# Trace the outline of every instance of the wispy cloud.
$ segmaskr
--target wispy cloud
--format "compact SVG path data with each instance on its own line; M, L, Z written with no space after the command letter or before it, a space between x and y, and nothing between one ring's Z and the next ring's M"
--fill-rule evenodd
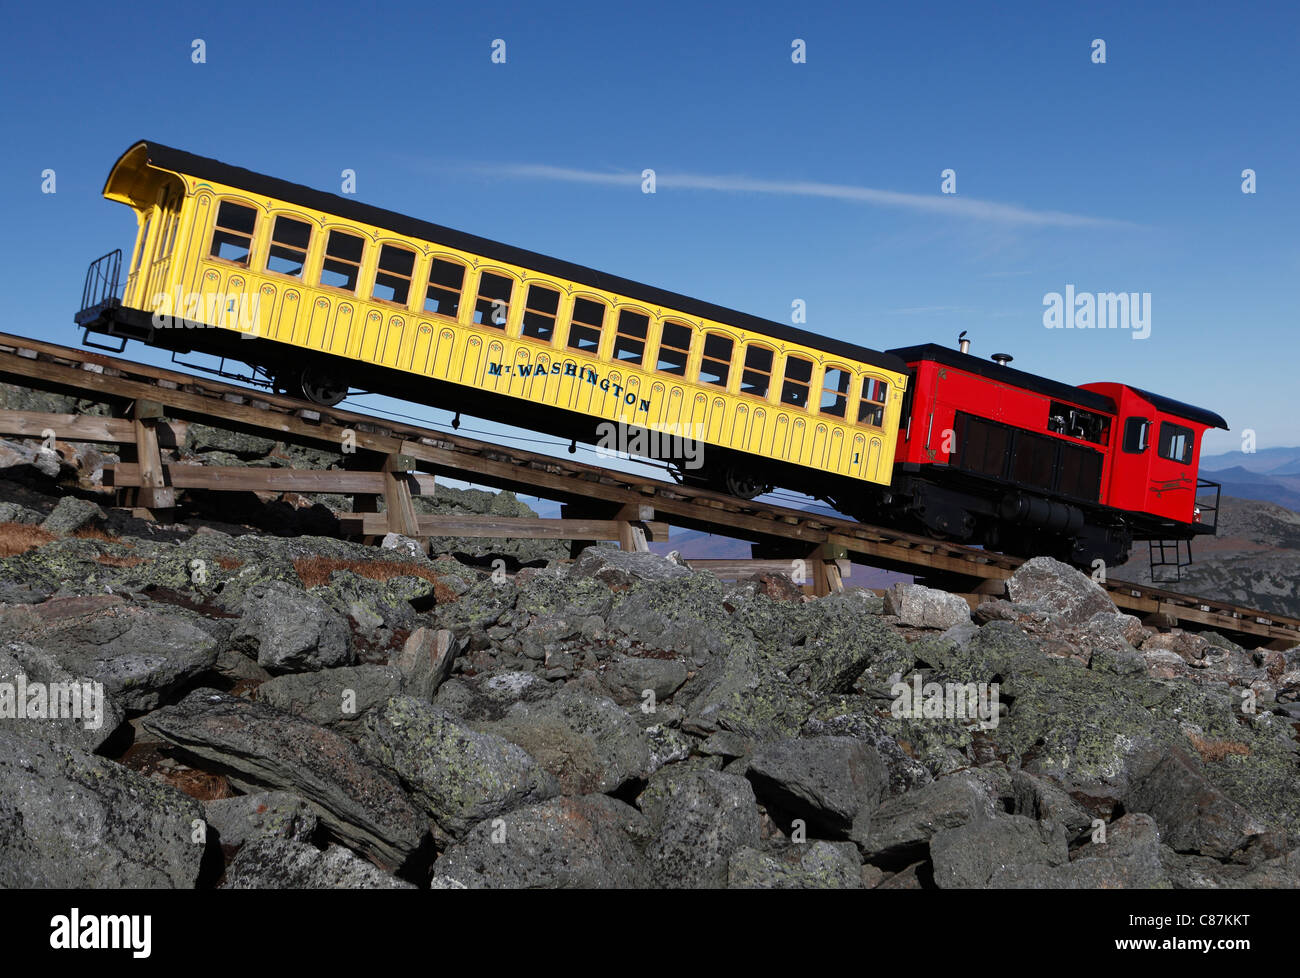
M665 172L657 172L656 188L824 198L1004 224L1039 227L1133 229L1141 226L1129 221L1089 216L1051 210L1041 210L956 195L929 195L906 193L859 186L808 181L767 180L736 175L711 175ZM641 185L642 177L639 171L605 172L538 164L485 164L474 171L511 179L524 179L632 187Z

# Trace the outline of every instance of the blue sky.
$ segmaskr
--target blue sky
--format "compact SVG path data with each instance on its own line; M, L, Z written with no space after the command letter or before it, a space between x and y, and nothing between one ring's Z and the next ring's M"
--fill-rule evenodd
M0 45L8 151L0 160L6 220L0 255L9 310L4 330L75 344L72 318L88 261L133 239L131 213L99 196L110 165L133 140L146 138L337 193L343 168L356 170L358 199L788 323L795 298L807 303L807 329L881 349L930 341L951 344L967 329L977 353L1012 352L1017 367L1070 382L1123 381L1219 411L1234 430L1208 439L1207 453L1239 448L1242 428L1256 431L1259 448L1300 443L1293 404L1300 324L1300 125L1300 14L1294 6L1112 3L1056 5L627 4L317 5L228 4L199 13L168 4L85 5L10 7ZM1151 293L1151 336L1136 342L1128 330L1045 330L1043 297L1070 284L1079 291ZM955 170L957 195L940 194L941 170ZM57 194L41 194L41 172L56 170ZM657 171L657 193L641 193L642 169ZM1258 193L1241 193L1244 168L1257 171ZM191 62L192 39L206 41L206 64ZM1093 39L1106 41L1106 64L1091 62ZM806 41L807 63L791 62L793 40ZM495 38L506 41L506 63L490 61ZM441 422L446 412L413 411Z

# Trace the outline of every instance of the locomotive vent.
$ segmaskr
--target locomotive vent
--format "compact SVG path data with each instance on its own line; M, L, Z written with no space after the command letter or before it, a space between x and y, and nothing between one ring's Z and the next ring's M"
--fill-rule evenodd
M963 330L959 335L959 351L963 354L969 354L971 341L965 337L967 336L967 331Z
M1010 355L1003 353L996 353L991 356L992 360L1002 366L1005 366L1015 359Z

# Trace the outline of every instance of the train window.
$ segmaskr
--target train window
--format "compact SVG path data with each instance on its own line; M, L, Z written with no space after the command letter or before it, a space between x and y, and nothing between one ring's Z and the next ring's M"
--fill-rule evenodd
M464 284L465 266L456 262L435 258L432 262L424 307L425 311L436 315L454 319L458 318Z
M1123 452L1136 454L1144 452L1148 446L1150 426L1151 422L1147 418L1131 417L1126 420L1124 431Z
M792 355L786 357L785 376L781 396L781 402L799 407L807 408L813 363L809 360Z
M1157 452L1160 457L1178 462L1182 464L1190 464L1192 460L1194 437L1192 429L1169 422L1161 422Z
M595 355L599 348L606 309L604 304L595 300L580 297L575 298L568 340L568 347Z
M689 358L692 333L691 328L678 322L666 321L663 325L657 360L656 369L663 372L680 376L685 375Z
M508 318L513 289L513 280L509 277L485 271L481 273L473 321L478 324L487 324L504 329Z
M415 256L412 251L385 243L381 248L375 281L371 297L404 305L408 303Z
M884 381L864 376L858 410L858 423L878 427L883 427L885 403L888 397L888 384Z
M649 316L629 309L620 310L617 325L612 358L620 362L642 365L649 322Z
M364 243L362 238L339 230L331 230L327 239L326 252L320 278L320 284L355 292L358 282Z
M266 263L266 270L294 277L301 277L306 260L311 228L308 223L283 216L277 216L273 226L271 243Z
M523 320L522 335L543 341L550 341L554 335L560 295L559 291L537 284L532 284L528 289Z
M749 346L746 351L744 367L741 378L740 393L766 399L770 389L774 355L773 350L760 346Z
M848 370L836 367L830 367L825 370L823 381L823 387L819 409L821 413L843 418L847 411L847 397L852 376Z
M163 209L165 220L163 233L159 248L158 258L168 257L172 252L179 219L179 196L177 195L164 202Z
M170 216L165 234L165 238L162 249L162 257L170 256L173 250L179 219L179 214L173 210Z
M230 201L220 201L210 252L211 256L237 264L247 266L251 247L257 212L252 208L236 204Z
M140 235L139 243L134 261L133 270L139 271L144 256L146 243L148 239L150 229L152 222L152 210L145 220Z
M734 344L732 339L717 333L710 333L705 335L700 372L700 381L723 387L727 386Z

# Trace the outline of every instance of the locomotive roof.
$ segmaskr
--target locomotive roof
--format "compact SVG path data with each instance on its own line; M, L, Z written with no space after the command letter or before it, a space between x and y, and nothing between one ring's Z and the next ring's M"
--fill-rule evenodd
M1225 419L1213 412L1128 385L1136 393L1150 402L1158 409L1166 413L1191 420L1207 426L1230 430Z
M907 372L904 362L890 354L838 340L569 262L429 222L190 153L144 139L128 149L123 158L138 146L145 145L148 163L159 168L206 179L345 218L569 280L698 317L736 326L752 332L900 373Z
M1004 381L1034 392L1070 401L1081 406L1116 415L1118 410L1114 400L1108 396L998 364L998 363L935 344L925 344L887 351L910 363L925 360L935 361L994 380ZM1124 385L1165 413L1205 425L1229 430L1225 419L1211 411L1128 385Z
M1113 399L1105 395L1025 372L936 344L932 343L890 350L889 352L910 363L925 360L941 363L990 379L1004 382L1051 397L1068 401L1083 407L1115 415L1118 410Z

